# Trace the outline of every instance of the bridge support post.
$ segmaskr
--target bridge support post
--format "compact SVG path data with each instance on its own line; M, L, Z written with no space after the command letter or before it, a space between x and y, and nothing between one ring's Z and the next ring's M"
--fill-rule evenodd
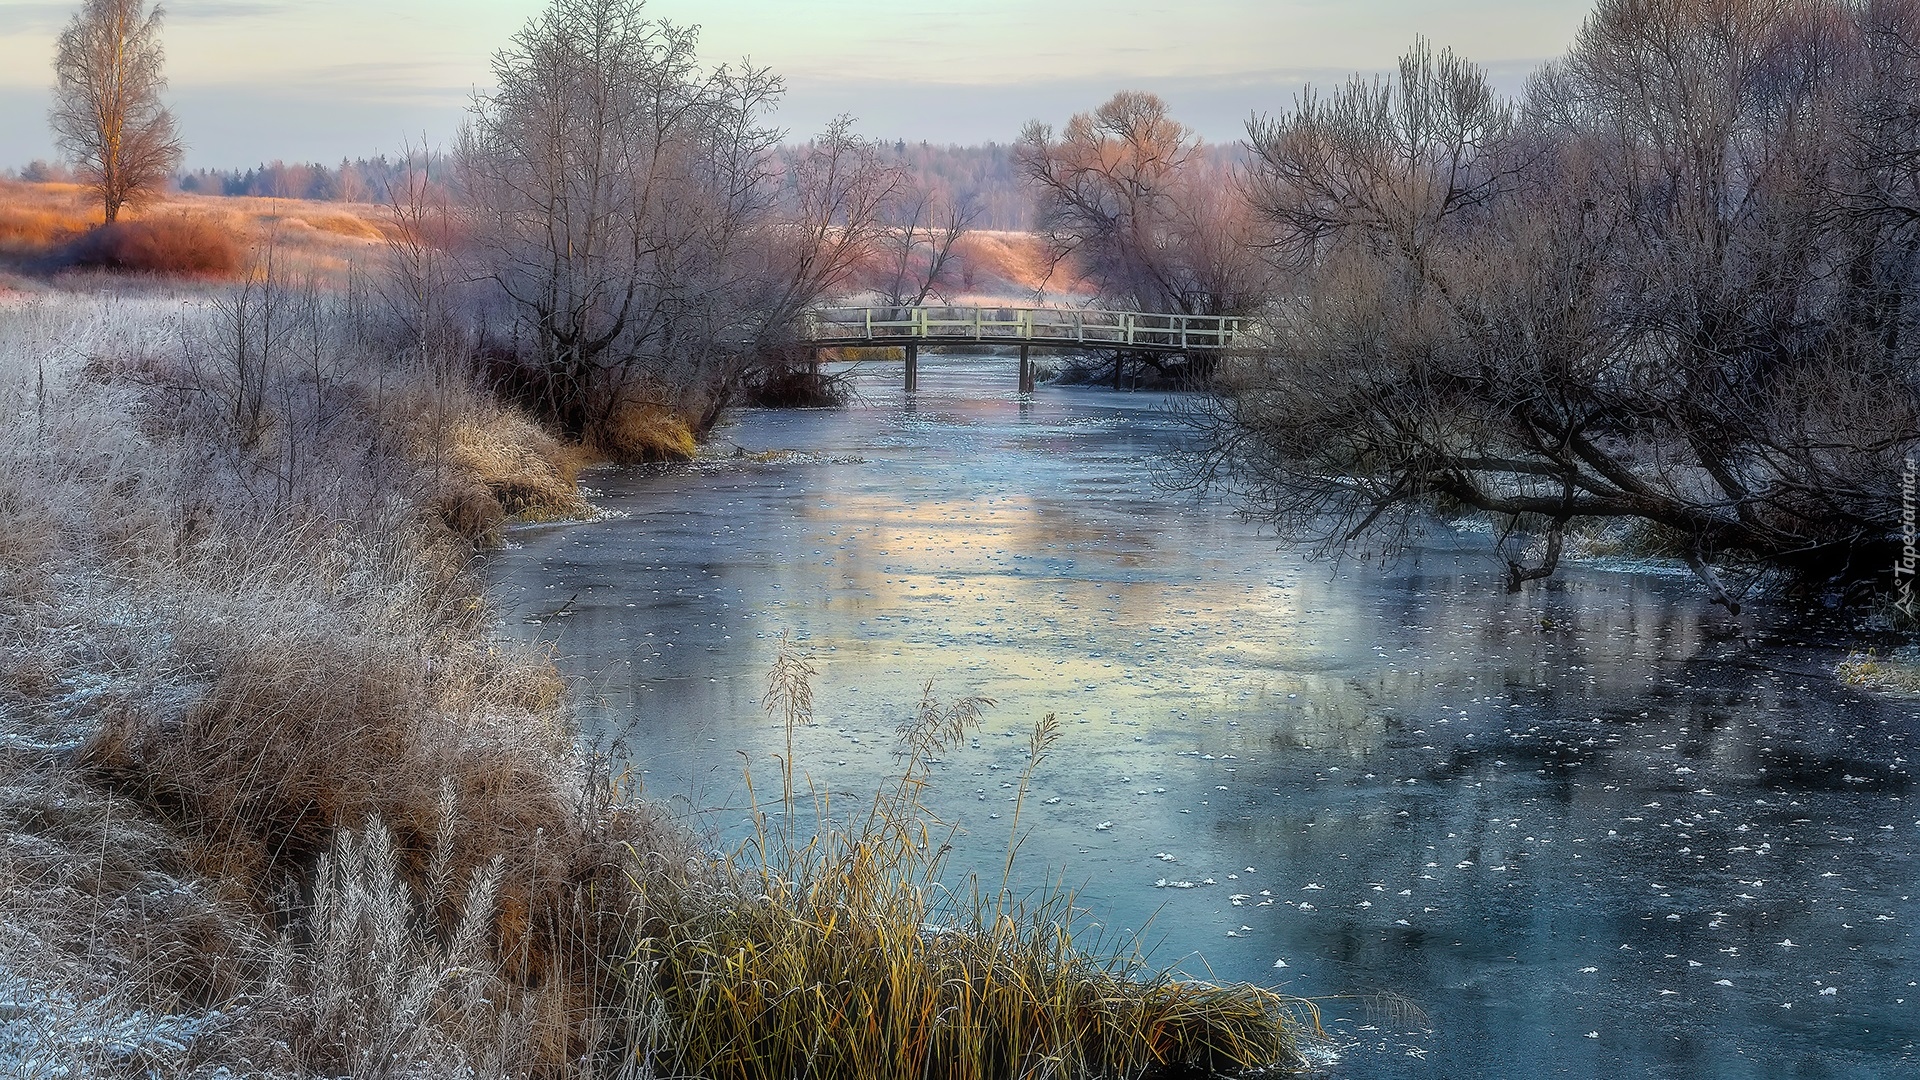
M1019 394L1033 394L1035 384L1033 367L1030 358L1030 344L1022 343L1019 348Z
M1113 389L1118 390L1122 389L1123 370L1125 355L1123 351L1116 350L1114 362Z
M807 349L807 363L809 374L817 378L820 373L820 352L818 347Z
M904 345L905 355L905 390L909 393L917 392L917 363L918 347L917 343L910 342Z

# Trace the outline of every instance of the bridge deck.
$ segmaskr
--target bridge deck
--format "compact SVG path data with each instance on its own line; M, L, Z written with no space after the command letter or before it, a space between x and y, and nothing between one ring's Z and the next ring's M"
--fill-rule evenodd
M1098 347L1176 353L1229 348L1239 328L1239 319L1230 317L1061 308L916 306L828 308L807 313L805 329L809 342L823 346L998 343L1057 348Z

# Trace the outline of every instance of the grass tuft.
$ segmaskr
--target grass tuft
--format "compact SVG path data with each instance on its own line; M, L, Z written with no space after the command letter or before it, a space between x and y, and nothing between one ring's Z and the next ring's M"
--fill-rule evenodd
M497 527L503 517L528 522L571 520L591 517L592 509L578 490L577 481L585 456L579 449L562 443L523 414L509 408L476 409L456 419L445 433L446 456L467 481L442 494L442 515L452 524L462 515L472 515ZM470 524L454 524L455 530L469 536L483 535ZM495 509L484 506L490 499Z
M1080 916L1068 891L1042 891L1022 900L1007 888L951 891L940 885L947 845L920 799L934 757L974 728L986 702L972 698L944 707L928 693L916 715L900 731L902 770L897 779L850 819L836 819L824 793L796 794L792 771L791 729L810 720L809 667L788 655L776 667L768 708L786 718L790 737L777 818L756 814L756 835L726 862L723 889L704 879L653 885L647 892L647 920L626 968L634 999L651 1002L656 1017L637 1053L657 1072L729 1080L771 1080L795 1076L853 1076L915 1080L931 1078L1197 1076L1301 1064L1295 1039L1316 1026L1310 1005L1261 988L1189 983L1149 969L1137 954L1098 956L1074 944ZM1059 732L1050 719L1036 726L1020 794ZM814 822L806 835L794 824L803 817Z
M1852 653L1836 667L1836 675L1846 684L1885 693L1920 696L1920 647L1906 647L1883 656L1876 652Z
M649 403L628 403L617 408L606 422L590 436L593 448L609 460L620 463L676 462L692 460L698 450L695 432L684 418L665 406Z

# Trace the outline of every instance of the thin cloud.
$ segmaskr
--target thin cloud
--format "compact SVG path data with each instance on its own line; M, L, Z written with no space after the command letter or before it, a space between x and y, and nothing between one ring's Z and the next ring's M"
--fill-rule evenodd
M249 18L276 15L293 9L297 5L271 0L188 0L177 4L163 3L166 19L173 21L208 21ZM42 33L61 29L81 7L77 0L62 3L25 0L18 2L0 1L0 26L7 27L2 37L25 33Z
M0 1L0 24L7 28L5 33L0 36L13 36L17 34L36 33L56 30L65 24L79 7L76 3L10 2Z
M164 4L167 18L171 20L209 21L223 19L239 19L277 15L295 9L297 4L264 0L194 0L188 3Z
M386 103L432 105L467 102L476 87L471 83L456 83L444 77L451 65L407 65L374 61L325 65L285 73L272 81L275 94L322 100L350 101L365 104ZM249 77L229 80L215 79L175 80L175 88L237 91L261 85L257 79Z

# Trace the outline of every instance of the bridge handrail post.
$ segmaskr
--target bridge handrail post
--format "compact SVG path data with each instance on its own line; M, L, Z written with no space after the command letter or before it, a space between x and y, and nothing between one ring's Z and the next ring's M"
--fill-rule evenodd
M870 306L863 310L865 322L865 337L868 342L873 341L873 330L872 321L873 310Z
M982 338L982 309L976 305L973 309L973 335L975 340L979 342Z

